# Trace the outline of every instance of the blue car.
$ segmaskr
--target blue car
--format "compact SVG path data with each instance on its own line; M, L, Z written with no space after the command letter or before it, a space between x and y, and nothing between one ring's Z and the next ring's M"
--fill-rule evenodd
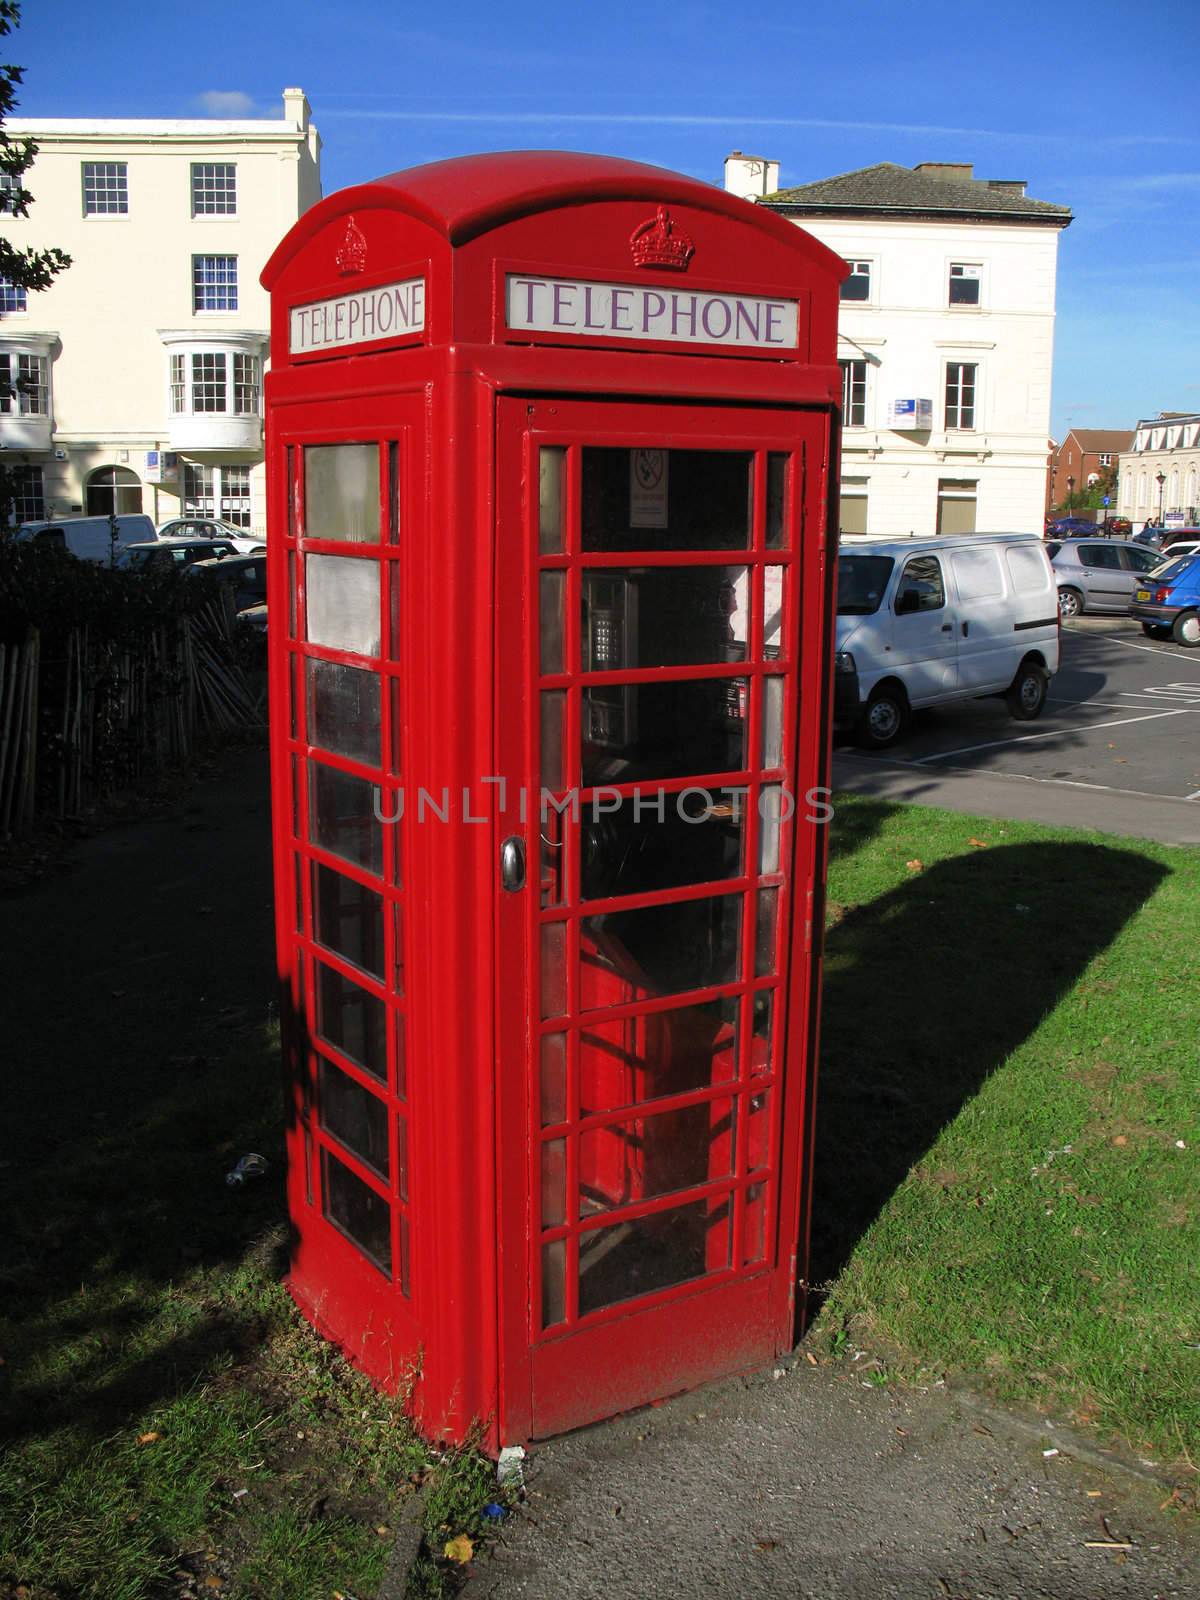
M1200 647L1200 554L1167 559L1150 573L1136 590L1129 608L1130 614L1141 621L1143 630L1148 636L1163 639L1170 637L1185 647Z

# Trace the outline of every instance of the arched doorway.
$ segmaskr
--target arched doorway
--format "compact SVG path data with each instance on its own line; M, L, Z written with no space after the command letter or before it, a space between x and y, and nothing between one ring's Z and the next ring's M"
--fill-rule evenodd
M86 512L90 515L106 515L142 512L142 483L131 469L123 467L107 467L94 472L89 479L86 488Z

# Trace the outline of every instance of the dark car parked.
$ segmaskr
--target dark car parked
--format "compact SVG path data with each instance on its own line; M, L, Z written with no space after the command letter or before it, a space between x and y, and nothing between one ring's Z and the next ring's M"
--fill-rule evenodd
M266 553L257 556L226 556L221 559L199 561L188 568L191 573L205 573L233 587L235 611L240 612L266 602Z
M192 538L162 538L153 542L137 543L126 546L118 554L117 567L132 571L143 571L165 568L181 568L197 563L235 556L234 546L225 540Z

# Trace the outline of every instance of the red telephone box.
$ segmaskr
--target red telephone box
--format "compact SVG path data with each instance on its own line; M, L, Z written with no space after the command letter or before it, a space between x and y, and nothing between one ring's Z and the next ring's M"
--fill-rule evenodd
M291 1291L312 1321L385 1386L409 1385L422 1429L455 1440L481 1422L489 1448L548 1435L768 1360L794 1342L805 1263L824 857L830 690L840 260L793 225L688 177L628 162L559 152L448 160L334 194L298 221L263 271L274 301L267 399L271 706L279 964L289 1002Z

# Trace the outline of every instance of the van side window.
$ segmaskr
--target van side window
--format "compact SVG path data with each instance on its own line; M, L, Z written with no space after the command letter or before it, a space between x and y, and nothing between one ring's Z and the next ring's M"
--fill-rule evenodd
M973 601L1002 597L1004 593L1004 579L996 551L989 549L953 551L950 557L960 600Z
M1040 551L1018 546L1006 549L1006 560L1017 593L1025 594L1043 593L1050 588L1050 576L1046 556L1052 559L1060 546L1052 543L1045 546L1045 558Z
M59 529L45 529L35 535L35 543L42 548L51 548L62 552L66 551L66 542L64 532Z
M933 556L915 557L908 562L902 575L895 602L895 615L941 610L945 603L945 590L940 560Z

